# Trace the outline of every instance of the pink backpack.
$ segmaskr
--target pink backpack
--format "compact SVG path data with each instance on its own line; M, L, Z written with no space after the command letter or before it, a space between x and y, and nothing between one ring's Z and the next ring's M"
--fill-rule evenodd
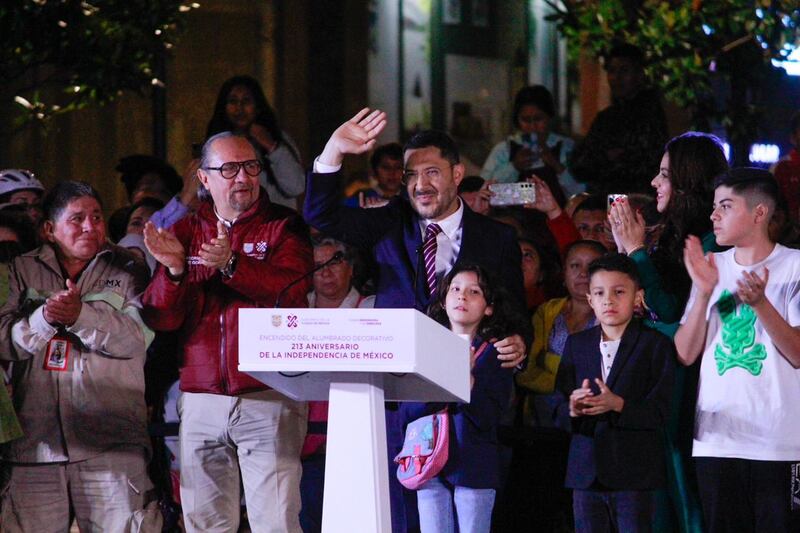
M449 450L449 415L446 408L436 414L424 416L410 423L407 427L403 449L394 459L398 466L396 475L400 483L408 489L415 490L419 488L430 479L437 476L447 462Z

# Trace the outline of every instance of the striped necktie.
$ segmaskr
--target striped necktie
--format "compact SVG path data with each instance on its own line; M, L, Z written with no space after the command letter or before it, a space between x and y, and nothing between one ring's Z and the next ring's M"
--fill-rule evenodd
M426 275L429 292L430 295L433 295L436 287L436 265L437 243L437 235L443 231L437 223L432 223L427 226L423 246L423 255L425 263Z

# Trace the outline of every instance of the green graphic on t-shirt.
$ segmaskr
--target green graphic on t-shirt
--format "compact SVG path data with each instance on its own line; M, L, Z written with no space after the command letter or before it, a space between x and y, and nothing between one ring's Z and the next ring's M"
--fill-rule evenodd
M720 376L733 367L741 367L755 376L760 375L763 366L762 362L767 356L764 345L760 343L755 344L755 330L754 325L756 316L752 308L746 304L741 304L739 314L736 314L736 303L734 297L728 290L724 290L717 302L717 306L723 324L721 336L723 345L717 344L714 353L718 372Z

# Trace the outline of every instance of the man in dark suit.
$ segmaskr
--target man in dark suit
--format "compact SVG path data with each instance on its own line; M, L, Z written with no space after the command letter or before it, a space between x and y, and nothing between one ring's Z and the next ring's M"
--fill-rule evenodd
M650 531L654 517L654 489L664 486L666 477L662 428L666 423L674 375L675 347L669 338L643 325L633 317L634 308L643 301L636 266L626 255L614 254L593 261L589 266L590 284L589 300L600 325L572 335L568 338L558 372L556 386L569 401L569 417L572 434L565 486L572 488L576 531Z
M385 113L365 109L335 131L314 163L314 172L310 173L303 215L309 224L326 234L353 245L372 250L379 269L375 308L415 308L425 311L430 300L431 286L457 263L477 263L492 273L504 286L520 312L524 312L520 251L512 228L475 213L458 198L457 188L465 174L455 144L444 132L428 131L417 134L406 144L404 152L404 182L409 198L396 197L385 207L367 209L342 207L338 197L341 162L346 154L358 154L368 151L385 125ZM525 344L523 335L515 335L495 343L501 358L513 367L524 358ZM435 238L424 238L431 223L439 226ZM436 240L435 250L431 250L430 240ZM428 276L430 265L435 271L434 276Z
M426 309L436 284L457 262L479 264L489 271L504 285L520 314L525 312L520 253L513 229L473 212L458 197L457 188L465 173L454 142L444 132L426 131L416 135L405 145L403 182L409 197L397 196L384 207L368 209L342 207L339 196L340 168L345 154L361 154L371 149L386 123L385 112L364 109L333 132L320 156L315 160L313 171L309 176L303 216L311 226L348 244L372 250L378 269L376 308L409 308ZM513 367L525 360L526 340L530 341L531 333L527 331L496 341L495 347L504 366ZM402 445L402 435L394 435L400 424L393 424L390 415L387 425L390 454ZM399 513L393 511L393 522Z

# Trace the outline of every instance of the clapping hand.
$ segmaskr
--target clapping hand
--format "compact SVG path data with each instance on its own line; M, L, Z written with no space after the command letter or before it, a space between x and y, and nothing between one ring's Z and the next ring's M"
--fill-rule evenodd
M742 302L754 308L765 300L765 288L769 278L769 271L765 266L763 278L759 276L753 271L744 271L741 279L737 281L737 293Z
M584 415L584 411L586 407L585 400L593 396L588 379L584 379L580 388L573 390L569 398L569 413L571 417L576 417Z
M175 277L181 276L185 270L185 251L183 246L174 234L161 228L157 228L152 222L148 221L145 225L143 234L145 245L152 256L160 263L169 269L170 274Z
M594 380L600 390L600 394L588 396L581 400L583 405L582 414L591 416L601 414L612 411L621 412L624 405L623 398L613 393L609 387L599 377ZM588 380L584 380L584 383L588 384Z
M67 289L58 292L52 295L46 300L43 312L45 320L51 324L60 324L66 326L70 326L76 322L80 313L82 306L79 289L69 278L66 282Z
M614 240L623 253L629 253L634 250L644 246L645 232L645 222L643 217L640 212L634 212L626 198L622 198L614 202L611 206L609 211L608 218Z
M365 107L352 118L337 128L329 139L319 159L321 163L333 166L340 165L345 154L360 154L371 150L376 142L376 138L386 126L386 113L379 110L371 110Z
M230 241L226 227L221 221L217 221L217 236L208 242L202 244L198 253L201 264L213 269L224 269L230 259L232 254Z
M719 273L715 262L713 253L703 254L702 246L698 237L691 235L687 237L684 252L684 264L694 285L701 294L706 296L710 296L718 282L719 278Z

